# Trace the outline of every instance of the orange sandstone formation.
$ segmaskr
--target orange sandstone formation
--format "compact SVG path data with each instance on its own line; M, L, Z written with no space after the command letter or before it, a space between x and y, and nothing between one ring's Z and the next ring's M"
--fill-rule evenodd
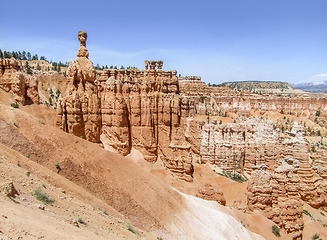
M278 167L268 170L266 165L255 165L251 174L251 178L248 183L248 207L250 211L259 210L267 217L271 219L277 224L285 229L289 233L293 235L293 239L302 239L303 222L302 218L303 208L302 200L306 202L314 208L319 208L326 210L327 201L326 184L314 171L309 164L309 155L307 146L307 142L305 142L301 132L298 132L295 125L292 130L284 139L280 138L278 143L275 146L275 150L281 159Z
M105 146L123 155L129 154L132 147L140 151L146 160L153 163L160 157L167 167L178 174L183 179L190 181L192 174L192 155L191 146L187 141L187 137L184 130L188 127L186 119L194 114L192 105L193 103L189 98L180 96L179 93L176 71L162 71L162 61L145 61L146 65L146 71L128 70L117 70L115 69L105 70L99 81L99 86L101 99L102 121L102 134L101 139Z
M3 61L0 57L0 88L6 91L7 92L11 92L14 96L16 101L21 103L24 104L25 102L25 95L26 97L25 86L26 80L23 74L20 70L21 69L20 62L16 60L13 58L7 59L3 59Z
M197 86L197 85L199 86L203 85L201 86L206 86L206 85L202 80L201 82L201 77L199 76L187 76L184 78L180 78L178 79L179 83L179 84L183 85L181 84L190 84L194 86L194 85Z
M145 61L146 71L130 70L105 70L96 82L96 73L92 63L88 58L89 54L86 48L87 33L80 31L78 35L81 43L76 62L71 61L67 70L68 86L65 93L58 103L58 118L57 125L65 131L69 132L93 142L100 142L100 132L102 133L101 140L105 147L124 155L129 154L132 147L140 151L146 160L152 163L156 162L159 157L169 169L179 175L181 179L191 181L193 172L192 159L192 144L188 142L190 125L188 118L194 116L193 103L188 97L179 96L179 88L176 71L162 71L163 61Z
M262 212L267 218L271 219L280 227L285 229L287 233L292 234L293 239L302 239L303 221L302 217L303 211L303 206L298 192L300 188L298 171L299 167L299 162L291 158L286 158L280 161L281 165L275 169L273 174L266 171L265 166L264 165L254 166L248 185L248 208L252 211L256 209Z
M211 87L188 84L183 84L179 87L181 95L189 96L193 97L195 106L198 114L203 115L207 114L221 116L232 114L240 115L248 117L252 116L254 112L258 112L261 115L271 111L283 112L286 114L291 114L300 117L314 117L318 110L322 112L322 116L327 113L327 99L319 97L310 97L306 94L289 96L289 94L273 95L265 94L261 95L250 93L246 91L239 92L235 90L232 90L226 87Z
M211 186L211 184L206 183L205 185L198 190L198 194L195 196L202 198L206 200L215 201L221 204L221 205L225 205L226 204L226 200L222 191L218 190Z
M58 117L57 126L61 127L64 131L68 132L92 142L100 142L101 117L100 100L97 87L95 83L96 73L95 69L92 63L88 58L89 55L85 43L87 36L86 32L80 30L79 37L81 44L76 62L70 61L69 66L67 71L68 85L64 96L59 99L58 104Z
M272 170L280 153L276 150L276 146L278 143L278 134L274 131L272 121L253 118L247 120L242 123L237 123L221 124L215 119L203 125L201 129L201 146L200 150L201 162L205 163L208 162L217 165L223 170L229 172L233 171L237 164L237 170L251 172L252 166L255 165L265 164Z

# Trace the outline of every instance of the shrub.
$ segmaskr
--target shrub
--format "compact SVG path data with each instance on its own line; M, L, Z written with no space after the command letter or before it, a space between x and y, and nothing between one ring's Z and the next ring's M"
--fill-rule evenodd
M19 108L19 106L16 100L15 102L10 104L13 108Z
M319 239L319 235L316 233L313 237L312 235L312 240L316 240Z
M129 224L127 226L128 231L129 231L135 234L136 233L138 232L133 228L133 226Z
M280 230L278 226L274 225L272 227L272 232L273 232L275 236L280 237Z
M241 183L248 181L248 178L247 177L243 175L238 173L234 175L234 174L227 172L223 171L223 173L222 174L217 172L214 169L213 171L219 175L229 178L234 181Z
M79 223L85 225L86 225L86 223L83 219L79 217L78 220Z
M304 214L312 218L312 216L307 210L303 210L303 214Z
M45 205L50 204L52 204L54 201L54 199L49 199L47 195L45 194L47 193L42 193L39 187L38 189L34 190L34 196L35 196L37 200L42 201Z
M26 172L27 177L29 177L31 173L32 172Z
M61 170L61 168L58 161L55 165L56 169L57 169L57 173L59 173Z

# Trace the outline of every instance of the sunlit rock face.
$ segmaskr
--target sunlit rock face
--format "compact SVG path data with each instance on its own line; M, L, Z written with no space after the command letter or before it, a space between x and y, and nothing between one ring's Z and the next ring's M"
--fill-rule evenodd
M163 61L145 61L146 70L140 71L136 69L126 70L106 69L96 81L96 71L92 63L88 58L89 54L86 48L87 33L81 30L78 35L81 44L77 56L77 61L70 61L67 73L68 85L66 91L58 101L58 118L57 125L65 131L93 142L100 142L100 134L102 142L106 147L123 155L129 154L132 147L140 151L146 160L153 163L160 158L169 169L174 172L182 179L192 181L193 168L192 163L193 150L199 146L194 146L193 140L187 141L190 137L190 131L195 125L187 119L194 115L193 101L188 97L180 96L176 71L162 71Z
M26 78L22 72L20 71L21 69L21 63L13 58L7 59L1 59L0 57L0 88L7 92L9 92L13 94L16 101L24 105L25 101L26 94L25 87L26 82Z
M92 142L100 142L101 116L101 108L100 99L98 93L98 89L95 83L96 75L96 71L92 63L88 58L89 54L86 48L87 33L81 30L78 35L81 45L76 62L71 59L67 72L68 85L65 94L59 99L57 109L58 115L57 126L61 127L64 131L68 132Z
M238 171L241 172L245 171L250 173L253 165L258 165L263 164L267 165L269 169L273 169L277 159L279 159L280 152L276 151L276 147L279 143L279 137L276 131L274 131L272 121L257 119L256 117L239 123L218 124L220 123L216 120L211 120L209 123L205 122L201 130L201 144L200 151L201 161L204 163L208 162L217 165L224 171L231 172L235 167L236 163L238 166Z
M176 75L177 71L162 71L162 61L145 61L146 71L132 70L117 70L115 69L105 70L101 76L99 81L101 101L103 143L109 148L123 155L129 154L132 147L140 151L148 162L154 163L160 158L169 169L179 175L181 179L191 181L193 172L192 161L192 145L188 140L188 129L192 127L187 119L194 115L193 101L187 97L183 97L179 95L178 81Z

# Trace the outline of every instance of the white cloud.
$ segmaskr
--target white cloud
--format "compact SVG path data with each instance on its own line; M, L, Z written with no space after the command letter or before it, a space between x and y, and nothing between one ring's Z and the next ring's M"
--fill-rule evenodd
M327 77L327 74L325 73L323 74L319 74L312 76L315 77Z

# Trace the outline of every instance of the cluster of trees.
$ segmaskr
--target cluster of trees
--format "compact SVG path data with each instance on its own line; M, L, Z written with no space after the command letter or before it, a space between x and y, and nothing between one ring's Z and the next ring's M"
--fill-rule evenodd
M0 48L0 58L4 59L5 58L10 58L12 57L16 59L17 60L43 60L47 61L47 58L44 56L38 57L38 54L34 54L33 57L30 52L22 51L11 51L13 52L7 51L2 51ZM49 62L52 63L53 69L55 71L56 71L60 72L60 68L63 67L68 67L68 62L63 63L59 61L60 62L52 62L52 60ZM98 70L109 69L119 69L117 68L119 67L111 65L110 67L106 66L108 65L100 67L100 65L98 64L94 67ZM121 69L128 69L137 68L135 67L129 66L125 68L122 64L120 68Z
M220 85L215 84L211 84L209 81L208 86L209 87L213 87L226 86L223 84L218 84Z
M3 53L1 49L0 50L0 58L4 59L5 58L10 58L12 57L16 59L17 60L39 60L39 58L37 54L35 54L32 56L30 52L22 51L11 51L13 52L7 51L3 51ZM45 56L41 56L40 59L41 60L46 60Z
M61 63L61 61L58 62L60 63L54 62L52 62L53 70L56 71L60 72L61 71L61 67L68 67L68 62L66 61L65 63Z
M106 66L99 67L101 66L98 64L94 67L98 70L109 69L119 69L117 68L119 67L115 66L112 65L108 68L107 64ZM120 68L121 69L132 69L137 67L133 66L135 67L129 66L125 68L122 64Z

